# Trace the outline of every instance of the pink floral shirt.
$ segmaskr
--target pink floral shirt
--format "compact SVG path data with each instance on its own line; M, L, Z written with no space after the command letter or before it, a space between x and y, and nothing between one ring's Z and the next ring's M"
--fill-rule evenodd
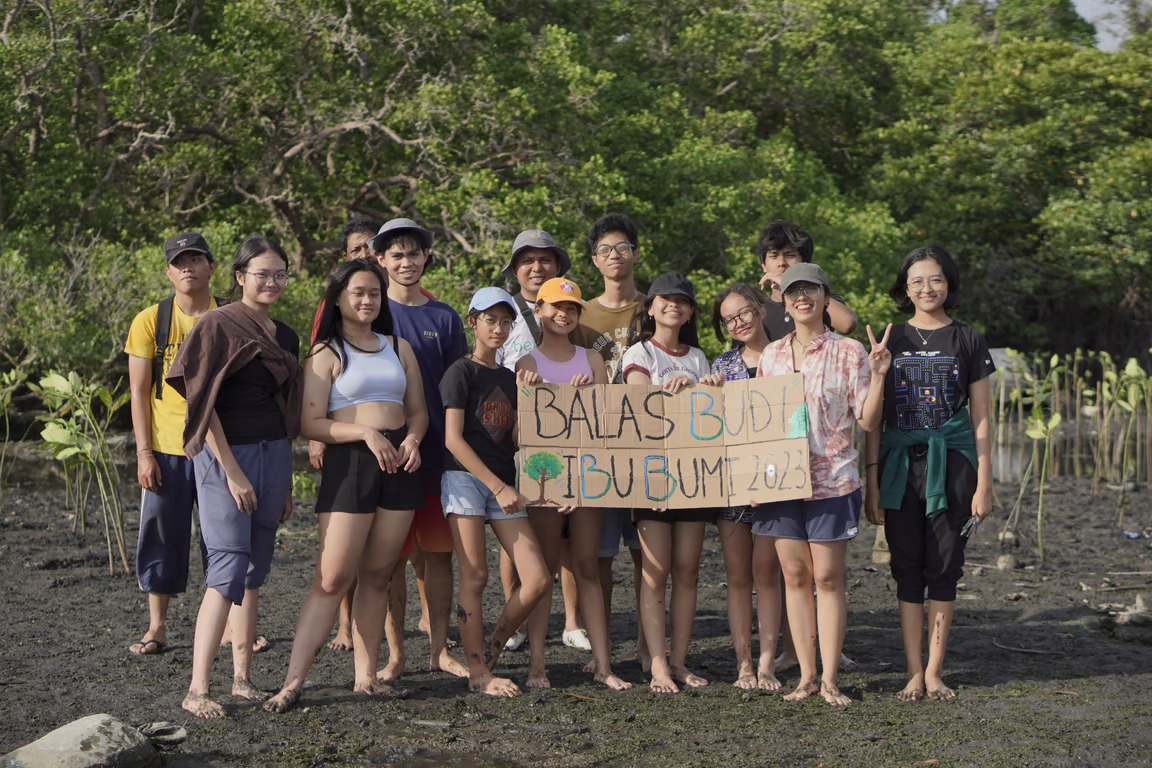
M814 499L836 498L851 493L861 486L857 465L858 453L852 444L852 426L861 415L871 381L871 374L865 350L859 342L829 331L816 337L804 352L800 371L803 376L809 423L810 470ZM758 376L785 375L793 373L793 332L765 348L758 371Z

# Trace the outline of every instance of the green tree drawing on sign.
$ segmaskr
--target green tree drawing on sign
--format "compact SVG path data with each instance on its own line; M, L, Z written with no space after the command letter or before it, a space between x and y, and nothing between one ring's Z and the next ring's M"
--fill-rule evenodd
M538 506L558 503L544 498L546 481L559 477L565 470L559 456L554 453L543 451L531 454L525 465L525 473L538 480L540 488L539 498L529 504Z

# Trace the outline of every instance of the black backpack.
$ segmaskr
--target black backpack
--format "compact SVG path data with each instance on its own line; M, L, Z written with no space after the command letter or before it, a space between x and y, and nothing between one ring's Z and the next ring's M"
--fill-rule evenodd
M174 298L170 296L159 303L154 334L156 352L154 357L153 364L154 395L157 400L162 399L163 374L164 357L170 335ZM220 297L213 297L218 308L229 303L227 299Z

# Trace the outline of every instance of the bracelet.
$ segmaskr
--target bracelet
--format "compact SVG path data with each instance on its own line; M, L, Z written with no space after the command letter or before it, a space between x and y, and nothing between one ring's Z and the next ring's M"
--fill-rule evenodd
M153 457L153 451L150 449L144 449L136 451L137 458L146 458Z
M875 462L866 463L865 467L866 469L874 466L878 466L879 461L873 461Z
M402 441L402 442L406 441L410 439L414 440L418 448L420 444L420 439L409 433Z
M495 491L493 491L493 497L498 496L500 492L507 488L507 484L502 482L500 488Z

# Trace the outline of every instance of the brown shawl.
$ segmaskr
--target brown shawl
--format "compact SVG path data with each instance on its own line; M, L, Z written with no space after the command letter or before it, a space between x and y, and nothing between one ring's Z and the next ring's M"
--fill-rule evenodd
M182 344L166 376L167 383L187 399L187 410L183 437L186 456L192 458L202 450L217 397L224 380L258 357L275 379L284 396L283 410L289 439L295 438L299 431L302 397L301 370L295 357L280 346L256 313L241 302L235 302L205 314L196 324Z

